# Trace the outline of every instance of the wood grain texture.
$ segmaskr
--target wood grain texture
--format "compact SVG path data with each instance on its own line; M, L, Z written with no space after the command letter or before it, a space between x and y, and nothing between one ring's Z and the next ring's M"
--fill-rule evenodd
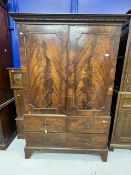
M120 31L120 27L100 26L96 28L96 26L86 27L88 26L83 26L77 27L71 26L70 33L70 50L69 69L68 73L69 79L69 87L68 96L73 98L72 102L75 104L70 104L74 110L78 111L79 115L82 111L82 114L88 115L88 112L93 111L99 114L102 110L103 115L106 111L108 116L110 112L111 99L112 95L114 78L115 74L116 61L117 57ZM78 113L76 111L75 115Z
M31 110L43 109L43 111L49 110L55 112L53 111L57 111L59 114L60 113L65 110L63 108L65 107L66 87L66 82L67 54L67 50L66 52L67 44L67 34L65 34L65 30L67 32L68 27L56 26L48 26L48 25L43 27L39 26L36 30L36 26L31 27L27 27L26 30L30 33L26 33L26 34L23 39L24 43L22 43L24 48L31 48L25 50L25 58L27 60L22 62L27 65L23 65L23 68L26 72L27 84L28 88L27 91L28 95L23 97L28 101L28 105L32 108ZM21 50L22 55L23 53L23 48Z
M53 132L66 132L66 116L61 117L57 116L40 115L24 115L25 130L28 132L32 131L36 131Z
M131 68L130 70L131 66L131 19L128 23L127 27L126 28L126 32L124 33L124 37L128 39L127 41L126 50L124 61L123 71L121 80L120 91L131 92ZM123 42L122 44L124 45L125 43ZM128 31L129 29L129 33Z
M17 117L16 117L17 133L17 137L20 138L25 138L24 129L24 125L23 116L26 110L23 96L25 89L27 83L25 79L25 75L22 71L21 69L17 68L7 68L9 69L10 81L11 88L13 89L14 93L15 102L16 108Z
M111 103L113 85L118 47L113 46L118 45L121 26L106 27L86 26L77 27L71 26L48 26L50 25L36 27L35 25L29 26L20 25L19 30L20 36L22 64L22 69L25 73L27 84L24 85L28 87L24 94L26 112L39 113L39 111L46 113L50 112L53 113L67 113L71 111L70 115L87 115L87 113L91 115L95 114L98 115L109 115ZM25 50L24 48L31 48ZM70 38L68 39L68 34Z
M25 131L29 132L32 131L43 131L46 133L59 132L78 133L108 133L110 124L110 117L103 116L103 117L82 117L84 116L75 117L63 115L56 116L58 115L50 115L44 114L46 115L41 114L41 115L36 114L29 115L31 114L25 114L24 117L24 121Z
M131 125L131 110L127 110L125 111L121 111L118 113L119 117L119 125L117 125L117 132L116 130L117 134L116 136L117 138L117 143L122 144L129 145L131 142L131 129L130 131Z
M26 146L39 147L39 145L44 146L53 147L66 147L83 148L102 149L106 148L107 136L106 134L101 135L97 134L64 134L60 133L54 134L45 134L41 132L30 132L26 133ZM35 142L33 141L34 139L35 141Z
M82 153L80 154L84 153L93 154L98 154L100 155L102 160L105 162L107 162L108 151L107 147L106 149L95 149L87 148L89 149L83 148L75 148L71 147L73 148L69 147L71 148L61 147L58 148L54 147L30 147L26 146L24 150L25 152L25 158L28 159L30 158L33 152L38 151L48 152L53 153L51 152L64 153L62 152L67 153Z
M119 109L130 109L131 107L131 94L127 92L128 93L124 92L126 93L123 92L120 92L119 106Z
M113 15L104 17L101 15L97 17L94 15L47 15L19 14L18 16L14 15L19 22L20 54L21 52L21 69L23 73L23 99L26 142L25 153L26 159L30 156L33 150L42 150L46 149L61 150L86 150L99 153L104 161L107 159L107 142L110 119L110 110L115 72L121 28L124 19L122 15L117 19ZM24 22L24 17L26 18Z
M114 144L123 144L123 147L130 144L131 142L131 129L130 131L131 125L131 112L129 103L130 101L131 95L130 93L126 93L126 95L123 91L123 93L119 93L116 112L115 118L116 116L113 130L111 145ZM126 98L126 102L125 100Z
M15 103L17 107L16 109L17 115L17 117L23 117L24 113L23 99L23 94L22 90L14 90Z
M104 117L69 117L68 120L68 124L67 128L68 127L67 131L73 133L108 133L110 124L110 117L102 116Z
M25 139L25 131L24 122L24 118L22 117L18 117L16 118L17 132L17 138L20 139Z

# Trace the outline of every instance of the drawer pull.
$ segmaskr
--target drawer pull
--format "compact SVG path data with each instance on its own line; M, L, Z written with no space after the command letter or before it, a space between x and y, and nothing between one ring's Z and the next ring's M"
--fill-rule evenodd
M86 138L85 144L88 145L91 143L90 139L88 138Z
M47 133L48 124L46 120L45 121L44 125L45 131L46 135Z
M101 122L105 124L107 122L104 120Z
M86 122L85 128L90 129L91 128L91 124L87 123Z
M45 134L47 134L47 130L45 128Z

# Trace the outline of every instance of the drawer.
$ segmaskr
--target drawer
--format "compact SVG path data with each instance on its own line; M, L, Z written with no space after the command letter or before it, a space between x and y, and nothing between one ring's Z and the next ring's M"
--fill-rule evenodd
M100 117L70 117L68 121L68 131L74 133L108 133L110 124L110 117L102 117L98 116Z
M11 88L15 89L19 89L23 88L23 75L21 71L17 69L15 70L11 69L13 70L9 70L10 80Z
M122 91L127 91L127 92L131 92L131 69L130 68L127 70L127 73L124 75L124 80L122 85ZM130 67L130 66L129 66Z
M125 93L121 93L119 94L120 104L120 108L125 109L131 108L131 93L129 93L123 92Z
M25 131L36 131L53 132L65 132L66 130L66 118L63 114L63 117L62 115L58 116L54 115L42 115L44 114L40 115L34 114L33 115L29 114L29 115L27 114L25 115L24 115Z
M66 133L68 134L60 133L50 133L46 134L42 132L27 132L26 135L26 144L27 146L40 147L59 147L57 148L68 147L77 148L102 149L106 148L107 144L107 135L105 134L74 134Z

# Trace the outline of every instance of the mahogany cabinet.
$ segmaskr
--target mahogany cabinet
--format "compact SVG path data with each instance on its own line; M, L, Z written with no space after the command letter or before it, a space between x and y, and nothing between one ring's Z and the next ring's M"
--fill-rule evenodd
M15 14L11 14L18 24L19 32L19 37L21 60L21 69L9 69L11 86L14 90L17 110L17 118L18 134L25 137L26 141L25 153L25 157L29 158L33 151L43 150L54 151L71 151L97 153L101 155L103 161L107 161L107 143L110 124L110 117L112 96L118 51L122 25L126 20L128 15L110 15L66 14L47 14Z
M112 137L111 141L110 148L131 148L131 26L130 19L128 19L128 20L123 27L122 32L122 37L120 45L119 53L119 57L117 58L121 58L121 65L118 65L119 69L119 72L121 72L122 76L119 76L122 78L118 78L118 74L116 74L116 78L114 92L114 99L116 99L117 103L116 107L112 108L112 114L115 114L115 119L113 128Z
M10 88L9 76L7 68L10 67L11 67L11 54L9 37L8 24L8 20L6 6L6 1L2 0L0 0L0 43L0 149L6 149L9 144L16 134L16 129L15 118L16 116L14 99L12 90Z

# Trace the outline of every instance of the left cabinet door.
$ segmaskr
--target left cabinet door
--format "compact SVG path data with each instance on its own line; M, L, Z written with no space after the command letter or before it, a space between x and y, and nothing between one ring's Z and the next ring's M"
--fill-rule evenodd
M66 82L67 82L66 78L67 78L66 74L67 66L67 58L68 36L68 25L38 25L40 24L34 25L25 25L19 24L19 33L20 45L21 63L21 67L23 74L23 85L24 107L25 113L45 113L50 114L48 113L55 114L53 113L60 114L64 114L66 109L66 96L67 86Z

